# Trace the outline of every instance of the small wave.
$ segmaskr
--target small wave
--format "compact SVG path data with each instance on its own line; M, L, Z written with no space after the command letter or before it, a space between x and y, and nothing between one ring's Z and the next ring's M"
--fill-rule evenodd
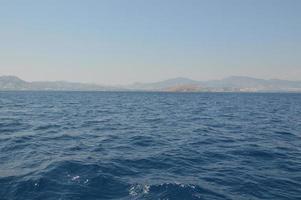
M20 131L22 131L26 129L30 128L30 125L22 122L16 121L12 121L14 122L0 122L0 132L3 133L14 133Z
M52 129L56 129L60 128L60 126L56 124L46 124L48 125L43 125L39 126L34 129L36 131L48 130Z
M77 161L63 161L61 162L56 162L49 165L44 169L38 172L26 176L14 177L0 178L0 186L3 183L12 183L10 184L4 184L5 187L0 188L0 195L5 193L5 197L12 197L8 199L16 199L16 197L24 197L24 199L49 199L50 196L53 199L113 199L127 197L129 184L108 173L109 168L105 165L87 164Z
M137 146L141 146L145 147L150 146L160 145L161 144L158 140L158 143L153 137L145 136L134 136L129 139L130 143Z
M276 134L290 136L294 136L296 135L292 133L287 131L275 131Z
M266 150L254 149L240 149L242 150L237 150L231 151L231 154L235 156L239 156L248 157L256 158L256 160L264 160L268 159L270 160L274 159L279 155L274 152L270 152Z

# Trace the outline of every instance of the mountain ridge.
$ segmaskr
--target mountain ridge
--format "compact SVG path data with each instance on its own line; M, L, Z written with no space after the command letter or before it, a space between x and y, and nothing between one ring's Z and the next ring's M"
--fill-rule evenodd
M301 92L301 81L295 81L276 79L262 79L245 76L231 76L220 80L200 81L195 80L183 77L179 77L156 82L146 83L135 83L130 85L120 86L105 86L94 84L83 83L63 81L35 81L33 82L25 81L16 76L9 75L11 76L0 76L0 91L13 90L19 91L26 90L42 91L46 90L55 91L156 91L179 92Z

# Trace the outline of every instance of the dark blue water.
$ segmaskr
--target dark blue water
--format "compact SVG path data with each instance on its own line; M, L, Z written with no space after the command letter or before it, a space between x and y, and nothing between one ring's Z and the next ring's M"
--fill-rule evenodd
M0 92L0 200L53 199L177 199L234 199L245 200L268 199L301 199L301 94L256 94L210 93L190 94L162 93L58 92Z

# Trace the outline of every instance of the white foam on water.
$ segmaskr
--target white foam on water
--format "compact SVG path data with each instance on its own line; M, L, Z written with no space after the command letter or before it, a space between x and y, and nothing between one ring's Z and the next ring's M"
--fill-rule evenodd
M136 196L140 194L148 194L150 189L150 186L148 185L144 185L136 184L138 185L133 185L129 190L129 194L132 196Z
M80 176L74 176L74 178L73 176L71 180L74 181L80 178Z
M143 189L143 193L146 194L150 193L149 192L150 186L148 185L144 185Z

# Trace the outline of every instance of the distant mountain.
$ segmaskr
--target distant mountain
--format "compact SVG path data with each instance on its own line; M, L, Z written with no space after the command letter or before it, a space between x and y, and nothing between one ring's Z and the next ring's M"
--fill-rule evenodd
M0 91L13 90L38 90L45 91L43 90L58 91L155 91L178 92L301 92L301 81L293 81L273 79L267 80L241 76L232 76L221 80L201 81L197 81L182 77L151 83L137 83L130 85L121 87L106 86L102 86L94 84L87 84L61 81L45 82L28 82L14 76L0 76Z
M229 90L244 91L297 91L301 91L301 81L292 81L273 79L269 80L253 78L251 77L237 76L233 76L220 80L209 81L205 82L205 86L211 88L225 88Z
M151 90L156 91L165 90L168 88L186 85L198 85L201 83L198 81L192 80L187 78L179 77L178 78L170 79L158 82L150 83L136 83L127 87L130 89L135 90Z
M188 84L186 85L180 85L169 87L164 89L163 91L172 92L200 92L205 90L200 86L196 84Z
M0 90L16 90L25 89L29 87L29 83L26 82L22 80L17 77L13 76L0 76Z
M249 77L239 76L233 76L220 80L207 81L205 84L209 87L231 87L235 88L256 87L260 86L265 85L266 81L267 80L253 78Z
M16 91L23 90L42 90L61 91L59 90L66 91L110 91L119 90L119 89L112 87L98 86L100 85L92 84L77 83L61 81L45 82L27 82L17 77L13 76L0 76L0 90L18 90Z

